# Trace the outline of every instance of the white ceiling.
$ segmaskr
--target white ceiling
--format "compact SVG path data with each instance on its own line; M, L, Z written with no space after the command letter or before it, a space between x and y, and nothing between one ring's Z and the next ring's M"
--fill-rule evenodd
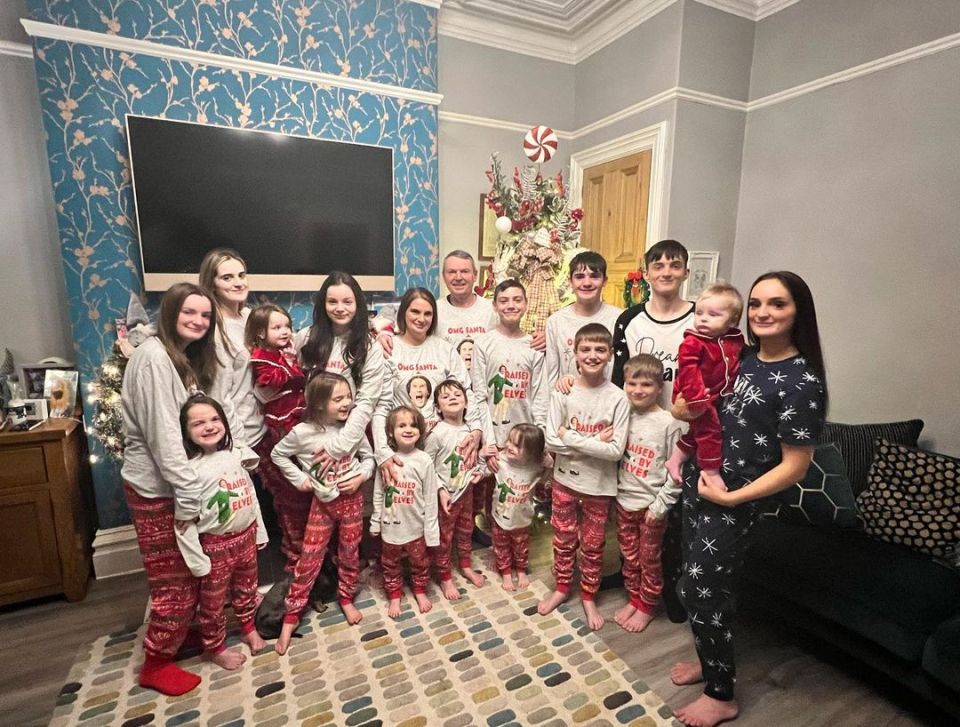
M560 62L577 63L672 4L677 0L442 0L439 16L439 30L441 34ZM759 20L797 2L799 0L696 0L703 4L753 20Z

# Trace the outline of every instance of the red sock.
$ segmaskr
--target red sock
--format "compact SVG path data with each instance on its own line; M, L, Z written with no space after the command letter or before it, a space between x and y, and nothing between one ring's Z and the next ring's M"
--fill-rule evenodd
M199 685L201 681L201 676L185 671L169 660L147 655L139 675L139 683L141 687L152 689L169 696L177 696L187 693Z

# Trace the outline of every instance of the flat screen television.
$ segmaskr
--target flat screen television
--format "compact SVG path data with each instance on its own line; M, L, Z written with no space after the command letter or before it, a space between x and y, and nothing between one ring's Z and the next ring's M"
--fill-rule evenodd
M252 289L263 291L312 291L318 289L325 275L334 269L353 273L366 291L381 291L394 289L393 150L388 148L128 115L125 119L145 287L149 291L164 290L178 280L195 282L201 261L208 250L222 245L236 249L247 263Z

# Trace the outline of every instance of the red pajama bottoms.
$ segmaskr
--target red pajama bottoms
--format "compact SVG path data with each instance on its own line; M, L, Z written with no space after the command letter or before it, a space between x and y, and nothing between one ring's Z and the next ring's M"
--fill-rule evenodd
M600 585L605 534L604 530L613 496L588 495L576 492L555 481L552 487L552 517L554 562L553 569L557 591L568 592L573 576L574 565L579 551L579 561L581 596L582 600L592 600Z
M617 502L617 530L619 546L623 557L622 570L625 585L631 605L646 613L652 613L659 602L663 587L663 572L661 560L661 551L667 520L665 516L652 525L645 521L647 509L633 512L626 510Z
M200 533L200 540L204 553L211 559L211 571L200 580L200 588L198 618L203 646L206 651L216 653L223 650L226 633L226 618L224 607L228 597L244 634L254 631L254 615L259 601L257 588L258 580L256 538L256 523L239 533L220 534Z
M530 536L528 527L523 527L510 530L503 529L494 519L492 537L495 566L498 573L502 574L511 574L513 570L520 572L526 572L529 562L529 548Z
M278 523L281 529L281 550L286 558L285 571L292 574L301 556L306 526L314 496L312 491L302 492L290 483L269 456L281 437L269 428L267 432L254 449L261 459L258 470L264 487L272 497Z
M430 549L432 564L441 582L452 579L451 548L455 542L458 558L458 565L462 568L471 568L472 534L474 525L473 504L473 488L475 487L472 483L451 506L449 515L438 506L438 513L440 536L440 545Z
M401 559L405 554L409 560L414 593L426 593L429 582L430 558L425 540L422 536L407 543L398 545L382 541L381 566L383 573L385 591L389 599L401 598L402 593L402 572Z

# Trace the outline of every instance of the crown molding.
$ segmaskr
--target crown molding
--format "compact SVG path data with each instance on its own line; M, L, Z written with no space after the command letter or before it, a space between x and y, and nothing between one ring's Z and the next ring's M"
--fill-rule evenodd
M502 50L518 53L549 61L571 64L576 64L574 43L556 31L524 28L487 17L476 16L448 5L439 14L438 34Z
M436 106L442 101L442 94L337 75L229 56L104 33L21 19L21 23L30 36L86 45L192 63L206 65L249 73L298 80L313 84L353 90L428 104Z
M29 58L33 59L33 52L32 47L28 44L9 41L0 40L0 55L5 55Z
M761 20L799 2L799 0L756 0L757 9L756 10L755 20Z
M675 0L643 0L629 3L592 24L579 35L574 44L574 63L579 63L656 15L677 1Z
M758 5L765 0L695 0L699 3L749 20L757 20Z

